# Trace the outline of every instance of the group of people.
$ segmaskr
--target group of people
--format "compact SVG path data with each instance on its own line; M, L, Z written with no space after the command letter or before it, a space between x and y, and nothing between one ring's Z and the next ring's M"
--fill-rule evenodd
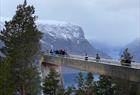
M121 54L120 62L123 66L123 64L127 65L130 65L132 61L133 57L134 56L130 56L132 55L128 52L128 48L126 48L123 52L122 56ZM68 55L66 51L64 50L66 49L62 49L54 50L52 48L49 52L52 56L53 54L60 55ZM98 53L96 55L96 62L99 62L101 59ZM86 52L85 56L85 60L88 60L88 56Z
M59 55L67 55L67 51L66 53L65 49L52 50L52 48L49 53L52 55L54 54Z

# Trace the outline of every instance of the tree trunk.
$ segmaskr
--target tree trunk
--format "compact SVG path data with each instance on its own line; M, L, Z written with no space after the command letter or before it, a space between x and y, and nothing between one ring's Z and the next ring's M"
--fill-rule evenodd
M21 89L21 95L26 95L25 92L25 86L23 85Z

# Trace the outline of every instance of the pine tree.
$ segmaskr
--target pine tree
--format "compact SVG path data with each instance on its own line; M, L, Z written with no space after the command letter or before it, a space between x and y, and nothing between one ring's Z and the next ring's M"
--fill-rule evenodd
M0 60L0 95L12 95L13 91L13 84L11 80L12 79L11 76L12 78L11 74L11 70L9 62L9 59L8 58L4 60Z
M46 77L43 84L43 91L45 95L57 95L58 92L57 92L59 88L60 85L59 84L60 80L59 79L60 75L59 77L58 71L57 73L56 70L52 68L51 68L49 73Z
M75 88L74 86L70 87L67 87L67 89L65 89L65 91L64 95L72 95L73 92L74 94Z
M94 89L94 95L119 95L115 92L117 92L116 89L116 84L113 82L111 77L105 76L100 76L100 80L95 82Z
M86 95L85 88L85 80L82 73L80 72L76 78L76 81L78 85L77 86L76 93L75 91L76 95Z
M35 24L36 15L35 17L34 14L35 10L33 6L31 6L27 5L27 2L25 0L24 4L17 6L17 10L15 15L13 17L11 21L5 22L5 28L1 31L0 40L4 43L4 47L3 47L0 49L1 51L5 56L10 58L11 69L12 77L13 75L11 82L12 80L14 84L15 94L17 90L22 94L20 95L27 95L25 94L36 95L38 92L40 83L39 80L39 75L38 71L36 67L37 66L35 63L39 53L40 53L40 45L39 41L42 35L40 31L38 31L37 27Z
M86 95L93 95L94 89L94 78L92 73L90 71L87 75L85 82L85 89Z

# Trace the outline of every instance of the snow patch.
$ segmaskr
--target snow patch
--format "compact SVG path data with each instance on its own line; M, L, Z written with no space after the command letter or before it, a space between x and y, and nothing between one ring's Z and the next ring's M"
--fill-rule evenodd
M39 21L36 21L37 26L39 30L45 34L47 34L56 39L59 38L67 40L71 40L78 39L76 40L80 39L78 40L82 39L85 39L83 30L82 29L80 26L67 22L61 21L55 21L51 20L43 21L37 20ZM4 22L9 20L11 19L7 18L0 17L0 29L1 31L4 27Z
M38 29L42 32L48 34L53 37L55 38L68 39L72 39L70 40L75 39L84 39L84 33L81 27L77 25L75 25L68 23L58 24L54 23L52 24L44 22L46 23L44 24L45 23L41 24L43 23L38 24Z

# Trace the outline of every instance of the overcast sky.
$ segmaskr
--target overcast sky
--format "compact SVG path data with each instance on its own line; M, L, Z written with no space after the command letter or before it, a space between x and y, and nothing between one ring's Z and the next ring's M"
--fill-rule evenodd
M29 4L33 4L35 6L36 10L36 14L39 18L37 19L42 20L53 20L70 22L81 26L83 29L85 33L86 38L90 40L104 42L108 42L106 43L120 45L129 43L129 42L138 37L140 37L140 0L27 0ZM21 3L25 0L0 0L0 17L10 18L15 14L16 6Z

